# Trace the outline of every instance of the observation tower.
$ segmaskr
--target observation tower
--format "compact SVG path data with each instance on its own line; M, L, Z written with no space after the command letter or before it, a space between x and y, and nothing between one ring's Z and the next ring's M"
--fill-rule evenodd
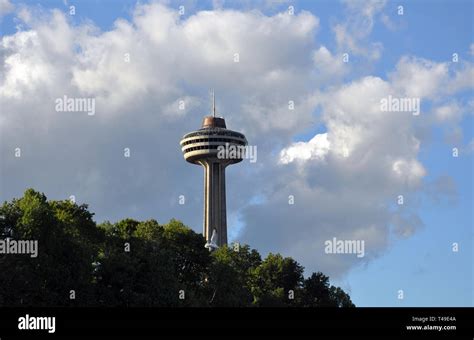
M204 117L201 129L185 134L181 140L180 143L185 160L190 163L200 165L204 168L204 210L203 233L206 240L206 245L210 250L227 244L226 198L225 168L228 166L242 161L243 155L240 153L222 156L222 150L237 149L242 149L248 144L245 136L241 133L227 129L224 118L220 117L216 117L215 106L215 97L213 92L212 97L212 116L208 116Z

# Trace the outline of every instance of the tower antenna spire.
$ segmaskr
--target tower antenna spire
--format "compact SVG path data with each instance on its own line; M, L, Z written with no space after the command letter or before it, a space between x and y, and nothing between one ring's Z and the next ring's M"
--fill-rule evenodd
M215 92L213 88L212 90L212 98L213 102L212 106L213 116L215 119Z

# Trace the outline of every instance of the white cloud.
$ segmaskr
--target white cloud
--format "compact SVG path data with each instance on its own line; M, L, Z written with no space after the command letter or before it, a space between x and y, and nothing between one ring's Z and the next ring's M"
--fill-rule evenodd
M446 87L446 92L451 94L468 89L470 90L474 89L474 64L465 62L467 63L462 63L460 67L455 69L457 70L454 73L454 77L452 77Z
M395 205L398 195L412 196L426 189L426 193L438 197L443 195L433 187L425 188L423 183L428 171L419 160L420 142L416 127L421 119L408 113L381 111L380 100L390 95L398 97L411 93L430 95L441 90L426 86L426 78L430 78L430 71L434 71L434 78L444 77L443 67L427 61L407 66L408 59L402 58L398 66L387 81L377 77L365 77L323 93L319 101L322 113L321 121L328 130L323 134L316 134L309 142L295 142L282 149L279 155L280 168L271 170L281 179L270 189L268 204L258 206L259 212L250 208L246 210L247 218L257 219L255 224L260 226L259 233L264 229L268 244L280 244L290 254L304 258L304 264L311 268L313 261L302 253L310 251L322 270L336 277L352 267L380 255L389 244L390 235L401 238L410 237L424 225L415 209L393 210L387 208ZM340 239L365 239L367 257L361 260L354 258L335 259L323 252L324 241L333 237ZM410 82L402 82L410 68L417 71ZM258 238L257 231L247 229L245 237L249 239ZM288 205L287 201L290 194L294 197L295 205ZM268 226L262 222L271 215ZM292 242L285 242L284 238L290 238Z
M393 162L392 169L400 180L409 183L419 184L422 178L426 175L426 171L419 161L414 159L408 160L400 159L402 160L397 160Z
M280 162L283 164L287 164L297 160L305 161L315 159L324 159L324 156L328 153L330 146L327 137L327 133L315 135L309 142L298 142L294 143L290 146L284 149L280 153Z
M463 112L463 111L459 104L455 102L452 102L445 104L438 107L434 109L435 119L439 122L457 122L461 119Z
M409 237L422 227L423 223L415 210L393 210L386 208L395 204L398 195L411 196L423 191L438 201L444 194L446 185L424 185L428 171L418 158L420 147L420 138L417 134L417 126L430 123L431 119L422 119L409 113L381 111L380 100L390 95L396 97L415 96L434 104L433 115L435 123L458 122L467 109L451 98L452 93L466 89L471 86L464 81L469 77L471 65L466 63L452 73L448 64L418 58L402 57L387 81L377 77L365 77L339 87L334 87L322 94L319 102L322 113L321 123L327 128L326 133L315 135L311 141L293 143L282 149L279 156L281 181L271 189L269 205L259 207L263 212L250 211L248 215L258 219L258 225L263 225L263 219L272 212L272 222L268 228L269 242L282 243L292 255L301 256L310 248L323 270L336 276L357 264L379 255L387 247L390 234L402 238ZM367 259L361 261L354 258L334 259L324 254L322 248L325 240L333 237L352 240L366 238ZM295 205L286 207L288 195L293 195ZM284 243L278 235L290 238L296 242ZM287 233L283 230L289 224L298 226ZM328 147L323 149L318 141L324 137ZM249 239L256 237L255 232L247 231ZM312 261L306 258L305 264L311 266ZM453 189L446 193L453 197ZM291 221L287 219L286 215L291 215Z
M422 97L433 98L439 94L443 87L442 84L446 83L448 76L448 67L447 63L437 63L421 58L417 58L403 57L398 63L396 67L396 71L391 75L391 79L396 89L402 90L404 95L410 97Z
M381 57L382 49L382 44L378 43L371 43L369 47L361 41L362 37L360 38L354 35L352 29L344 25L338 25L334 26L333 30L334 30L336 40L340 50L345 53L354 54L357 56L363 56L373 61L378 59Z
M348 70L345 63L343 61L342 55L336 56L331 53L325 46L321 46L318 50L315 51L313 55L313 59L318 78L323 79L327 83L337 80L345 74L346 74Z
M387 0L344 0L343 2L350 10L362 15L370 18L382 10L386 6Z
M383 47L381 43L377 42L368 42L367 39L373 30L374 24L374 19L382 10L386 4L385 0L364 1L354 0L343 1L346 6L347 17L344 22L334 25L333 29L336 41L341 52L362 56L372 61L380 59Z

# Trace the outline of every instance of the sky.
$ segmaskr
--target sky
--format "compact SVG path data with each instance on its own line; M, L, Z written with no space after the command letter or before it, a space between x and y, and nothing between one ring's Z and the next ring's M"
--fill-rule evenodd
M244 161L227 169L227 198L229 241L247 243L264 255L277 252L294 258L305 267L305 276L319 270L349 293L356 306L474 306L473 223L474 2L470 1L189 1L32 1L0 0L0 59L0 201L21 197L26 188L32 187L54 200L74 197L77 203L87 203L98 223L126 218L155 219L162 224L175 217L198 232L202 232L203 170L184 161L179 145L181 136L200 127L202 117L210 112L209 89L216 89L217 113L225 118L228 128L244 133L250 145L257 147L257 162ZM364 255L328 253L324 242L333 240L364 241ZM94 99L94 114L79 110L58 110L57 101L64 97ZM382 106L383 102L410 103L406 107Z

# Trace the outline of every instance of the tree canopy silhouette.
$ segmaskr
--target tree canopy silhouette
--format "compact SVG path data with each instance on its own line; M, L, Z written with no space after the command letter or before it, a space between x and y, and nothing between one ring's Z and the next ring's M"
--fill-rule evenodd
M170 306L216 307L283 306L306 307L355 307L349 296L340 288L329 285L329 278L322 273L314 273L305 279L303 275L304 268L294 259L271 253L263 260L258 252L247 245L224 246L211 253L205 247L205 238L174 218L163 226L154 220L144 221L125 219L116 223L107 222L96 224L86 204L78 205L67 200L49 202L44 194L28 189L22 198L6 202L0 207L0 238L16 240L38 240L38 255L35 259L26 255L0 254L0 306Z

